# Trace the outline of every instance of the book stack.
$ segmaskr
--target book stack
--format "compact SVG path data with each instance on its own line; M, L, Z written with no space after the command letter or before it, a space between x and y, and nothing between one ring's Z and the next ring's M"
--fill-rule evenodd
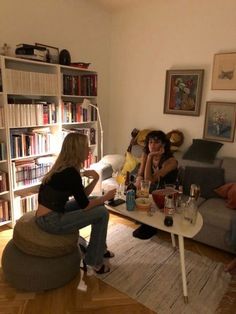
M42 61L46 62L47 60L47 55L48 53L46 47L37 46L35 45L23 44L19 44L16 49L15 51L16 57L22 58L39 61Z

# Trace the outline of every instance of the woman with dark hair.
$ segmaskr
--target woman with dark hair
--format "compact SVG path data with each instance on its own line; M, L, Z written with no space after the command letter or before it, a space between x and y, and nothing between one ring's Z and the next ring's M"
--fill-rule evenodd
M136 181L137 188L138 186L139 188L141 180L145 179L151 182L150 192L161 187L164 187L165 184L175 184L178 172L178 165L177 161L174 157L170 149L170 142L166 135L163 131L157 130L159 131L151 131L146 137L145 141L145 145L141 163ZM142 239L147 239L151 237L157 233L157 229L143 224L133 232L133 236Z

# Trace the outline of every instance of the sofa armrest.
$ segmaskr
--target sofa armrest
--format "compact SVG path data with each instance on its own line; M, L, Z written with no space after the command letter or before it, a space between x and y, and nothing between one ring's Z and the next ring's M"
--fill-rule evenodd
M100 160L100 161L91 165L90 168L91 169L95 170L99 175L101 181L102 181L111 177L112 177L113 171L112 167L111 165Z

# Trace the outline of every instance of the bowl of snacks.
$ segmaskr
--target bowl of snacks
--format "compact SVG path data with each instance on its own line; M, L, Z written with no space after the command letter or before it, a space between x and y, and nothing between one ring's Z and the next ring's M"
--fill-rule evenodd
M170 195L175 195L179 192L173 188L164 188L166 189L162 189L156 190L152 192L152 196L153 200L157 206L161 211L163 211L165 203L165 196Z
M148 198L139 197L135 200L136 204L136 209L142 211L149 211L151 207L151 200Z

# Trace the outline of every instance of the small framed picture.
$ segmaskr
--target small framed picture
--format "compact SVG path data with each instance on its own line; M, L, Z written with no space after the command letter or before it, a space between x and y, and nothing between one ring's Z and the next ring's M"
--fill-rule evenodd
M215 54L214 57L213 67L212 78L212 90L236 90L236 52L231 52L233 53L223 53Z
M174 114L194 116L200 116L200 107L201 103L202 89L204 72L203 68L198 70L167 70L166 75L165 97L164 104L164 113L170 114Z
M42 47L46 48L47 52L47 62L57 64L59 63L59 48L55 47L42 44L38 43L35 43L36 46Z
M206 112L205 117L204 132L203 137L206 139L217 140L229 142L233 142L234 140L235 129L236 111L236 103L222 102L216 102L210 101L206 103Z

